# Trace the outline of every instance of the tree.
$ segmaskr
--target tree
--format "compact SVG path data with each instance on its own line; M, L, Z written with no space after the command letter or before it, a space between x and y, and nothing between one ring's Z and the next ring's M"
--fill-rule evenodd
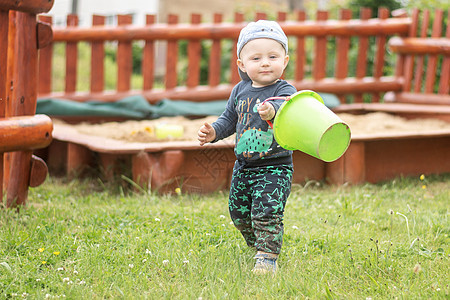
M399 8L402 6L400 2L396 0L349 0L349 4L352 9L354 13L358 14L361 7L369 8L372 9L372 17L377 17L378 13L378 8L383 7L387 8L391 11Z

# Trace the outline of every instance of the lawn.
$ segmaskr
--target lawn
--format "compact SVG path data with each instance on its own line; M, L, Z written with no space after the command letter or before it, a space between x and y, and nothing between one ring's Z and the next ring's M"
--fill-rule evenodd
M279 260L279 271L274 277L251 274L254 253L246 247L239 233L230 223L227 207L227 192L207 196L181 195L166 196L125 192L116 186L108 186L95 179L84 181L50 178L41 187L30 189L27 208L19 211L0 209L0 298L19 298L38 299L51 298L88 299L118 298L181 299L449 299L450 225L449 221L450 197L450 174L417 178L401 178L388 182L355 186L330 186L312 181L303 186L295 185L286 208L284 245Z

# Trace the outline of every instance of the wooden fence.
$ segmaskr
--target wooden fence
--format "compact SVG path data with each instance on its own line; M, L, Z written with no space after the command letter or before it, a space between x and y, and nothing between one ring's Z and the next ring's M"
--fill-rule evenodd
M236 41L240 30L246 23L242 14L236 13L233 22L223 22L222 14L214 14L214 23L201 23L201 15L192 15L190 24L179 24L177 15L169 15L167 24L156 23L156 16L147 15L146 25L132 25L132 18L128 15L117 15L118 26L105 26L105 17L94 15L91 28L78 28L78 17L70 14L67 19L67 27L53 27L53 45L40 51L39 70L39 97L63 98L81 101L94 99L102 101L114 101L131 95L142 94L152 103L164 98L200 101L227 99L233 85L239 81L236 63ZM378 102L387 91L399 93L405 90L403 79L399 77L402 66L395 66L395 60L388 52L387 41L392 36L406 37L411 34L413 19L404 15L391 18L389 10L379 9L377 18L371 18L371 10L363 8L356 19L348 9L341 10L339 20L329 19L329 11L318 11L315 20L308 20L304 11L295 12L295 19L289 21L286 13L278 13L277 20L290 38L290 62L284 77L298 89L306 89L337 94L343 102L348 101L361 102L365 101ZM52 72L54 68L54 46L58 43L65 43L65 70L64 87L62 91L53 91ZM112 90L105 90L105 46L116 42L117 84ZM142 46L142 81L139 88L132 87L132 47L135 42ZM90 70L79 70L78 45L85 42L91 45ZM88 90L82 91L76 89L80 71L90 78ZM158 86L158 77L154 68L163 57L165 68L162 86ZM186 57L181 57L182 42L188 43ZM51 16L40 16L40 22L52 22ZM264 19L268 15L258 12L254 19ZM160 43L165 50L163 56L158 52ZM206 42L208 52L201 57ZM201 83L201 76L207 77L207 83ZM206 62L207 68L202 67L202 60Z
M0 0L0 207L3 206L4 190L6 194L6 207L12 207L25 204L29 186L37 186L43 182L47 175L47 167L44 161L32 154L32 150L48 146L52 139L52 121L48 116L40 115L35 115L37 98L38 48L50 41L49 36L42 33L52 31L48 25L36 23L36 14L49 11L53 4L53 0L26 0L22 1L8 0Z

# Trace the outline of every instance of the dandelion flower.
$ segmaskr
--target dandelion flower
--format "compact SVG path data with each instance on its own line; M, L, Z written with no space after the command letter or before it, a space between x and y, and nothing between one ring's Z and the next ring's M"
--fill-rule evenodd
M178 186L175 190L175 192L177 195L181 195L181 190Z
M45 261L40 262L44 265L48 262Z
M61 253L59 251L57 251L53 252L53 254L57 256Z
M45 249L46 248L39 248L38 251L42 253Z
M426 185L422 185L422 189L426 189L428 187Z
M419 178L420 178L421 182L422 181L425 179L425 175L423 174L421 174Z

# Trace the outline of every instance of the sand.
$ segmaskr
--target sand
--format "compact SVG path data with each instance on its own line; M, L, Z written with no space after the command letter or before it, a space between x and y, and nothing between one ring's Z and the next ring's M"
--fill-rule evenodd
M140 142L144 143L151 142L173 140L186 140L195 141L197 136L197 131L204 122L212 123L218 116L211 116L194 120L179 116L181 117L167 117L154 120L131 121L117 122L108 122L100 124L95 124L81 123L76 125L72 125L78 132L90 135L110 138L126 142ZM377 135L387 133L417 133L438 130L450 130L450 123L441 120L433 119L415 119L411 120L381 112L362 115L342 114L338 114L341 119L348 124L353 135L363 134L368 135ZM162 128L166 125L175 125L182 126L183 130L183 136L159 138L155 135L158 128ZM55 124L63 121L54 120Z

